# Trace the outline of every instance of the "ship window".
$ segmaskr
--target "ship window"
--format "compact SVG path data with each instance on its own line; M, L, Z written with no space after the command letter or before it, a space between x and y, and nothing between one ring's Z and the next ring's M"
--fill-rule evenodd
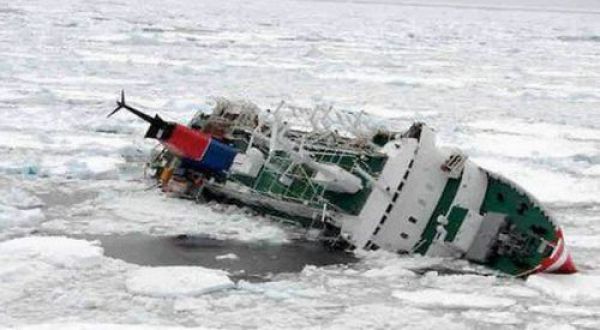
M386 209L386 213L388 213L392 210L393 206L393 204L389 204L387 208Z
M380 227L377 227L373 233L373 235L377 235L380 229Z
M393 196L392 201L395 202L396 202L397 198L399 197L399 193L397 191Z
M409 164L408 167L411 168L412 168L412 167L414 163L414 159L412 159Z
M407 239L409 237L408 234L404 233L401 233L400 235L403 239Z
M411 216L411 217L408 218L408 221L414 224L417 222L417 219Z
M398 187L397 190L400 191L402 190L404 183L405 182L401 182Z
M403 178L406 179L407 179L408 176L410 171L407 170L405 173Z
M374 244L373 243L370 249L374 251L378 250L380 247L378 245Z
M372 244L373 243L369 240L365 245L364 248L368 250L369 248L370 250L370 248Z
M381 219L379 223L380 225L384 224L387 219L387 217L385 214Z

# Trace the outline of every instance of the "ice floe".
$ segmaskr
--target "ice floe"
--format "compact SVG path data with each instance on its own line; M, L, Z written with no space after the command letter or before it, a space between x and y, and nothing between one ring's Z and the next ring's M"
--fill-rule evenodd
M500 325L518 325L523 323L524 321L518 317L517 317L516 313L510 312L484 311L474 310L470 310L462 313L461 315L468 319L484 323Z
M527 285L540 291L554 300L560 302L580 304L596 303L600 302L600 276L594 275L576 274L571 276L557 275L536 275L528 279Z
M289 234L283 227L265 219L252 218L241 209L234 206L218 205L204 205L165 196L156 191L142 192L122 197L104 206L110 213L116 215L121 223L125 224L129 223L139 226L142 231L146 231L148 227L154 225L165 228L166 232L172 232L168 228L176 229L178 234L185 233L189 234L198 233L203 233L219 239L235 239L245 241L265 241L275 243L287 242Z
M39 198L30 192L22 188L12 185L15 182L7 182L5 183L10 186L0 188L0 205L4 204L10 206L20 209L29 209L38 208L44 206L44 202Z
M197 266L173 266L169 267L144 267L129 273L126 283L127 290L132 293L137 294L161 297L192 296L208 293L225 289L233 288L234 284L229 278L227 272L219 270L205 268Z
M9 228L18 227L34 227L39 224L44 220L45 220L45 216L41 209L37 208L31 209L20 209L9 206L4 205L0 205L0 230L4 230Z
M209 329L204 327L186 327L180 326L158 325L153 325L145 323L143 324L127 324L105 323L85 323L79 322L63 323L53 322L51 323L46 323L34 324L22 326L6 328L0 328L0 329L39 330L53 330L57 329L66 330L198 330Z
M396 265L392 265L380 268L375 268L365 271L362 275L366 277L373 278L386 278L411 277L415 277L416 274L402 265Z
M50 236L30 236L6 241L0 243L0 255L9 256L24 259L36 259L58 267L73 268L82 268L95 266L99 264L103 255L103 249L92 242L64 237Z
M423 290L411 291L396 290L391 294L396 298L416 306L434 308L438 307L449 308L478 309L504 308L516 304L515 300L507 298L494 297L483 293L479 294L473 293L454 292L434 289L421 289Z
M0 190L0 237L4 231L15 227L28 228L34 228L46 219L45 215L42 209L44 202L32 193L19 187L15 186L13 181L9 180L0 180L0 184L4 185Z
M437 315L433 314L429 311L411 306L401 306L379 303L370 303L347 308L341 313L337 314L335 318L325 324L318 327L328 329L355 329L376 328L387 329L385 328L420 329L434 329L440 327L450 330L457 329L465 329L469 327L466 324L458 320L447 314Z
M235 260L240 258L235 254L233 253L228 253L226 254L220 255L215 257L216 260Z

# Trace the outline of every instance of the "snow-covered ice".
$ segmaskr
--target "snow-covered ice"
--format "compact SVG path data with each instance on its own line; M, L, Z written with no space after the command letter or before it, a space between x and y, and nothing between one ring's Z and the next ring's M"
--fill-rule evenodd
M527 282L528 286L535 288L557 301L566 302L576 304L598 304L600 301L600 277L595 275L580 274L576 274L572 276L549 276L545 274L533 277Z
M178 326L154 325L156 326L145 324L125 324L103 323L48 323L44 324L39 324L28 326L19 326L18 330L53 330L57 329L66 330L202 330L208 328L200 327L188 327Z
M196 267L186 266L174 266L170 267L149 267L138 269L128 276L126 283L127 289L130 293L161 297L188 296L199 295L215 291L231 288L235 285L229 278L226 272L219 270L209 269L197 266Z
M600 19L600 8L595 0L487 2L462 0L409 3L401 1L274 1L147 1L17 0L0 5L0 302L0 325L11 328L70 329L286 328L523 329L600 329L600 138ZM488 276L446 274L438 269L480 270L476 266L450 260L400 256L380 251L359 253L360 261L351 265L308 266L298 274L274 274L267 283L233 282L217 269L138 266L105 256L98 242L86 240L84 235L140 233L150 235L205 234L215 238L282 245L303 232L235 207L173 199L152 188L143 176L144 162L154 144L142 139L146 124L121 113L106 120L120 89L126 89L130 102L170 120L187 121L196 109L206 109L211 96L246 98L267 109L282 101L303 106L327 104L352 111L364 110L395 127L405 127L415 120L425 121L439 132L439 142L460 147L476 162L513 179L547 205L563 225L566 239L581 273L571 277L535 276L526 281ZM224 265L237 261L223 257L217 262ZM227 290L204 291L227 286Z
M0 243L0 254L3 255L17 256L26 259L34 259L42 261L57 267L73 268L80 267L90 267L98 265L103 252L102 248L94 245L87 241L79 240L56 236L49 237L39 236L30 236L6 241Z
M489 293L476 294L470 293L459 293L433 289L420 289L416 291L394 291L392 295L396 298L417 306L421 307L440 308L438 307L447 308L481 309L504 308L513 305L517 302L511 299L490 296Z
M236 254L232 253L229 253L221 255L215 257L215 259L220 260L232 260L239 259L239 258Z

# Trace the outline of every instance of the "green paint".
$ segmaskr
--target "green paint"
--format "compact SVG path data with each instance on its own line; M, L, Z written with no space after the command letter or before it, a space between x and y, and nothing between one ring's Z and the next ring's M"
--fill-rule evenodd
M236 174L231 176L232 179L243 185L251 187L253 186L255 181L254 178L253 178L249 176L238 174Z
M460 207L454 206L450 211L447 217L448 223L446 226L447 234L444 241L453 241L457 233L468 213L467 209Z
M307 202L312 206L320 209L323 203L321 196L330 203L349 214L359 214L371 192L368 181L362 179L365 188L354 194L338 193L324 190L323 186L317 184L310 179L317 173L305 164L297 164L290 167L292 163L285 151L277 151L271 157L268 165L263 168L256 179L250 187L254 187L259 193L267 193L283 199L290 198ZM352 154L345 154L339 151L335 153L317 153L313 159L318 162L338 165L348 171L352 171L355 166L359 166L372 175L376 177L382 169L387 159L383 156L363 156ZM280 179L284 172L292 180L289 185L283 184ZM250 181L237 180L244 185Z
M447 214L459 188L462 177L458 179L449 178L447 182L440 198L434 210L422 235L415 252L422 254L425 254L429 248L437 232L436 228L437 226L437 220L438 216Z
M482 214L489 212L493 212L506 214L509 222L515 226L514 232L524 235L526 240L524 248L520 252L520 256L497 256L491 259L487 264L490 267L512 275L517 275L525 273L536 267L542 259L548 256L549 250L538 252L537 249L542 240L552 241L556 239L555 228L548 216L542 210L539 205L536 205L529 195L512 187L509 181L503 178L495 178L488 175L488 186L485 197L480 210Z

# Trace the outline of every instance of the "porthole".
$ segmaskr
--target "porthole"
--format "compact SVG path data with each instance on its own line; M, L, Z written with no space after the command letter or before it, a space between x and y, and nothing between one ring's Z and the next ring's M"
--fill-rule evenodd
M386 209L386 213L388 213L392 210L393 206L393 204L389 204L387 208Z
M387 219L387 217L385 214L381 219L379 223L381 225L383 225Z

